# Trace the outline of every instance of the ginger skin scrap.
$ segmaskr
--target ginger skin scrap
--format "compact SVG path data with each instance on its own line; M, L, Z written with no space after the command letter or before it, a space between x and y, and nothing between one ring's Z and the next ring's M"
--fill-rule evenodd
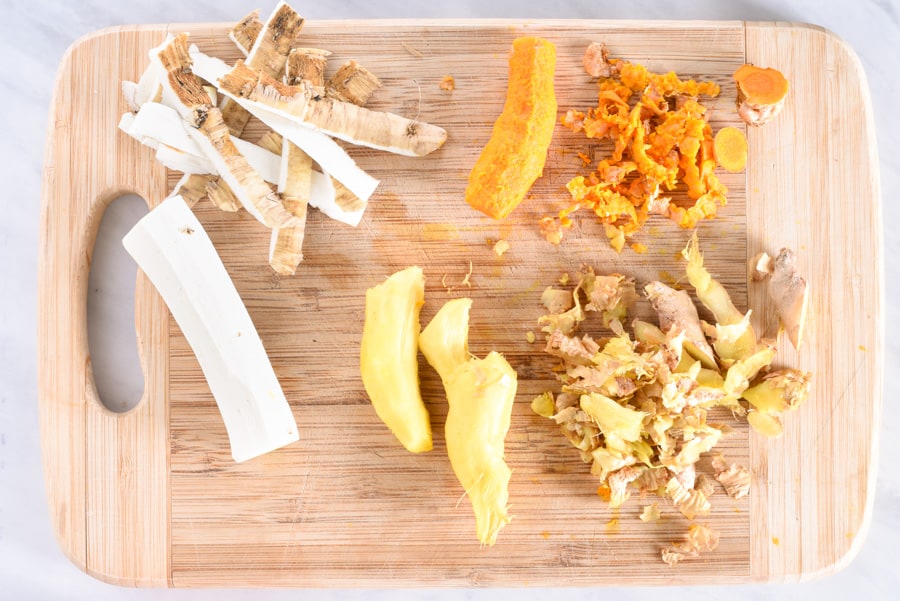
M534 37L523 37L514 40L509 61L509 80L505 105L494 125L492 134L470 174L465 195L468 205L495 219L503 219L520 204L533 184L542 173L556 121L557 103L554 90L554 76L556 61L556 50L553 44L543 39Z

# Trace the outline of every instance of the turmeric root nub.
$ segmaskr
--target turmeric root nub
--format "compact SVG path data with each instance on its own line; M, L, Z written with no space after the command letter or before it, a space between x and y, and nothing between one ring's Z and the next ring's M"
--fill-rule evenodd
M495 219L502 219L518 206L542 172L556 121L557 105L553 82L556 60L556 50L553 44L543 39L534 37L522 37L514 40L509 60L509 79L505 105L493 128L492 134L470 174L465 199L474 208Z
M762 68L746 64L738 69L733 75L737 88L737 96L738 114L747 124L755 126L761 125L773 118L780 112L789 88L788 82L780 71L770 68Z
M746 165L748 153L748 145L747 140L744 134L740 129L733 127L724 127L717 132L714 139L714 150L717 163L729 172L737 173L743 171Z

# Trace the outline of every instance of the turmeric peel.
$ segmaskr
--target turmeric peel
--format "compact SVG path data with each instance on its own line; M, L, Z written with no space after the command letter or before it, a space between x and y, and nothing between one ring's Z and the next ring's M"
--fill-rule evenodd
M503 219L521 203L528 191L542 172L555 125L557 105L553 82L556 60L555 45L543 39L534 37L522 37L514 40L509 60L509 80L505 105L493 128L492 135L470 173L465 198L469 205L495 219Z
M715 175L716 161L712 132L707 120L707 109L699 100L700 96L715 97L721 92L719 86L711 81L682 80L675 73L655 74L642 65L610 58L603 44L594 43L588 48L583 60L587 73L598 76L598 105L586 112L568 111L560 122L574 131L583 131L588 139L610 139L614 144L611 156L598 162L596 171L589 176L573 178L568 187L573 203L558 213L559 228L543 227L543 231L554 233L550 242L559 243L563 229L571 227L569 215L581 208L591 209L607 228L607 235L618 251L624 246L625 240L641 228L652 214L665 215L684 228L692 228L701 220L715 217L717 208L727 203L727 189ZM682 206L672 203L669 195L682 181L692 205ZM611 235L609 227L618 228L620 235Z

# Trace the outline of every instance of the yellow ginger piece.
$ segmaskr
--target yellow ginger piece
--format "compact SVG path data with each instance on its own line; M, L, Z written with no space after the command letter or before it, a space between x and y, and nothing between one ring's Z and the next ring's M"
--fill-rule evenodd
M476 534L482 544L493 545L501 528L510 520L507 509L511 471L504 460L505 444L517 387L517 375L503 356L492 351L483 359L470 356L468 349L468 322L471 299L462 298L448 301L438 312L422 333L419 343L422 352L441 377L447 396L449 407L445 430L448 455L454 472L471 501L476 520Z
M364 386L378 415L408 451L417 453L431 450L433 445L429 414L422 399L419 386L417 354L420 332L419 313L424 301L424 275L420 267L411 267L394 274L381 284L366 291L366 312L361 345L361 373Z
M712 345L724 366L728 366L736 361L745 359L757 351L757 337L749 321L749 313L746 315L737 310L725 288L704 268L703 257L700 251L698 238L695 232L682 253L688 263L686 270L689 281L696 291L698 299L712 312L717 322L716 331L718 336Z

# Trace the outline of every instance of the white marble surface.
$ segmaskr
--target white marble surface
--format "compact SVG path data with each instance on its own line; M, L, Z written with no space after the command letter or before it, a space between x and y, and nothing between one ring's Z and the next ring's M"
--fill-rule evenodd
M547 598L551 590L360 591L178 591L125 589L103 584L79 572L60 553L53 538L45 500L40 454L36 391L36 279L40 185L45 127L55 72L63 52L77 37L96 29L115 24L234 20L258 5L265 14L276 0L124 1L0 0L0 17L6 28L0 42L0 119L0 163L4 188L0 226L0 266L5 293L0 296L0 599L189 599L193 600L282 599L465 599L513 598L524 601ZM819 0L763 0L674 2L574 0L537 1L523 0L463 0L415 3L392 0L296 3L309 19L387 17L532 17L663 19L729 19L803 21L821 25L839 34L858 52L868 76L877 126L885 225L887 343L886 374L893 375L900 366L899 328L894 321L900 308L900 263L894 258L900 250L900 210L894 202L900 191L900 120L896 119L900 65L900 4L895 0L867 0L856 2L827 2ZM837 575L802 585L678 588L666 593L667 599L787 599L799 596L824 600L896 598L900 577L895 550L900 539L900 437L892 435L891 426L900 423L900 409L887 384L878 481L872 529L856 561ZM595 599L659 599L662 590L625 588L572 591L563 594ZM130 211L124 206L116 218L120 231Z

